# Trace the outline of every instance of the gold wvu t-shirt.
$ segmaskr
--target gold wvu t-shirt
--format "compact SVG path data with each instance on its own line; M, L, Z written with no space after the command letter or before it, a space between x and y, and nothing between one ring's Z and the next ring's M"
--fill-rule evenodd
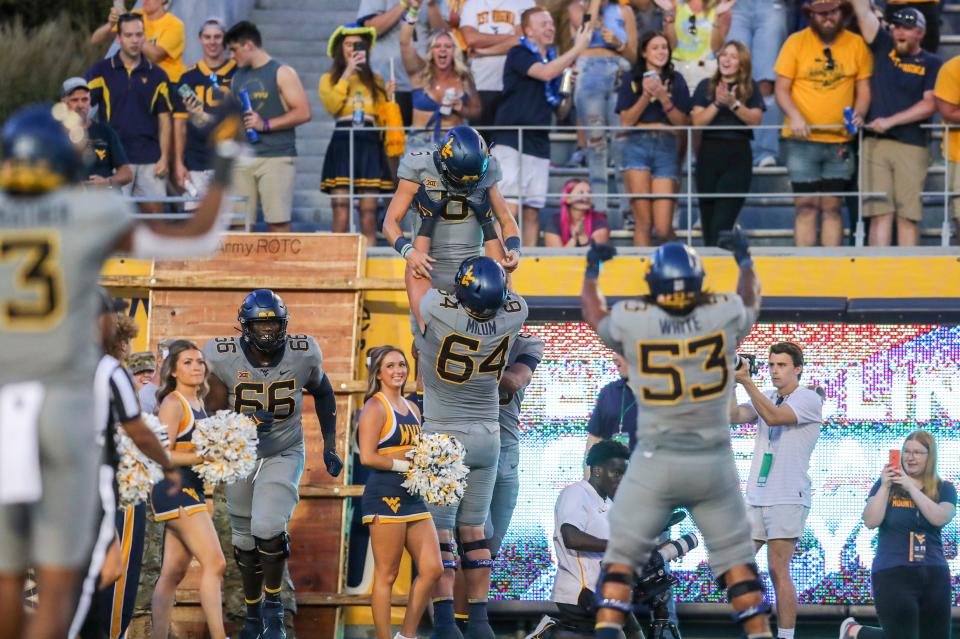
M858 35L843 30L829 46L824 45L810 27L790 36L780 51L775 67L776 74L793 80L791 95L796 106L812 129L810 141L833 143L847 142L852 136L843 128L817 128L826 125L844 125L843 110L854 105L856 81L870 78L873 70L873 58L864 40ZM785 137L791 137L789 116L781 133Z
M953 58L942 65L937 77L934 92L936 98L951 104L960 104L960 56ZM960 129L951 129L948 138L948 142L943 143L942 150L951 162L960 162Z

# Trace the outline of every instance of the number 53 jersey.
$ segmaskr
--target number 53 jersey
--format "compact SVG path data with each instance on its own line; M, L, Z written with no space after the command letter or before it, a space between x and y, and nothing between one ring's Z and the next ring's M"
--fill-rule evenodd
M95 289L103 264L122 236L133 224L130 206L110 191L68 188L35 197L12 198L0 192L0 386L18 381L36 381L46 383L87 384L92 380L100 358L100 350L95 331L100 302Z
M499 380L506 365L510 349L528 314L528 306L523 298L511 292L505 303L490 320L480 321L470 316L459 304L456 298L431 288L421 301L420 316L425 325L424 336L418 336L419 361L424 381L424 422L431 424L475 423L484 422L498 424L499 406Z
M686 315L674 315L653 304L640 300L625 300L614 305L609 316L601 322L597 333L607 345L626 359L629 369L629 384L638 402L637 436L642 445L691 450L724 444L729 438L729 399L735 384L733 374L737 345L750 331L756 318L754 310L745 307L737 294L716 294Z
M315 387L321 382L324 374L321 367L322 355L318 345L313 337L304 335L290 335L266 367L257 365L248 345L241 337L215 338L207 342L203 351L209 370L223 382L228 392L228 409L251 416L257 424L259 433L258 456L262 458L271 456L303 441L302 414L303 387Z

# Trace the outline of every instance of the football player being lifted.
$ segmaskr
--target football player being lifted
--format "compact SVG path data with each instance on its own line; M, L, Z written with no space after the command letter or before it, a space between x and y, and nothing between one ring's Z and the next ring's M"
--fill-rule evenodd
M637 444L609 515L611 535L604 557L597 591L597 639L621 639L623 619L633 608L633 587L637 571L645 566L674 508L687 508L705 541L711 570L734 608L733 619L742 626L747 639L772 638L762 586L755 563L753 544L730 441L730 410L734 389L733 369L737 360L736 347L751 330L760 306L759 287L745 238L737 228L729 242L740 269L737 293L713 294L703 290L704 270L698 253L680 242L669 242L655 250L646 277L650 295L619 302L608 310L597 281L601 262L612 258L616 250L608 245L593 245L588 252L581 299L583 316L606 345L625 358L629 367L629 383L638 403Z
M412 152L403 157L398 168L399 185L385 216L383 231L388 241L407 262L405 277L408 290L413 286L420 297L430 287L451 293L454 288L454 277L464 259L484 254L499 262L508 273L519 265L520 251L519 229L496 185L501 178L499 163L488 151L487 145L475 129L462 125L451 128L433 151ZM414 242L405 239L400 224L409 211L414 213ZM496 221L501 225L504 241L498 236Z
M204 353L210 372L207 406L211 412L224 408L250 415L258 424L258 465L248 478L227 486L226 491L235 557L241 573L246 604L245 624L240 635L241 639L282 639L285 635L280 594L286 561L290 553L287 526L298 500L298 489L305 458L302 410L304 391L313 397L323 439L323 462L329 475L338 476L344 467L336 451L336 403L333 388L321 367L322 354L314 338L306 335L287 335L288 311L282 299L270 289L257 289L245 297L238 314L243 336L214 338L205 344Z

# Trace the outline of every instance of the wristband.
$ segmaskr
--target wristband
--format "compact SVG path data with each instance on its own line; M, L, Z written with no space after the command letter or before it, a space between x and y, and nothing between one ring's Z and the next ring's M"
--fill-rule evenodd
M516 251L519 255L521 247L521 241L519 236L513 236L507 237L504 241L504 245L508 252Z
M413 248L411 242L402 235L395 241L394 246L395 250L402 256L400 257L406 257L405 251Z
M397 459L392 460L391 471L395 472L404 473L408 472L411 468L411 464L409 461Z
M269 118L263 118L263 131L266 132L270 132L271 130L270 122Z

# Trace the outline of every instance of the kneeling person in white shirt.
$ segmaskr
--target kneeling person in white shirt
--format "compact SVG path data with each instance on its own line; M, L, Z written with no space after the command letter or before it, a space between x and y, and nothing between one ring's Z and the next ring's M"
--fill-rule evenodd
M811 505L811 482L808 472L810 460L820 433L823 400L820 394L799 384L803 368L803 353L799 346L789 341L771 345L768 363L774 390L761 391L750 377L749 367L744 359L735 372L736 381L749 393L750 401L737 407L731 417L732 423L757 422L757 434L746 494L746 500L753 538L757 551L766 543L770 575L776 594L779 639L793 639L796 619L797 593L788 569L796 544L802 534Z
M551 636L554 630L578 631L592 637L595 620L593 608L594 593L600 570L600 566L610 535L608 515L614 495L626 469L629 451L622 443L606 439L594 445L588 452L586 463L589 468L589 479L575 482L562 490L555 505L555 530L553 539L558 565L552 597L559 610L555 618L545 617L531 637L539 639ZM643 637L637 620L630 614L624 629L628 639Z

